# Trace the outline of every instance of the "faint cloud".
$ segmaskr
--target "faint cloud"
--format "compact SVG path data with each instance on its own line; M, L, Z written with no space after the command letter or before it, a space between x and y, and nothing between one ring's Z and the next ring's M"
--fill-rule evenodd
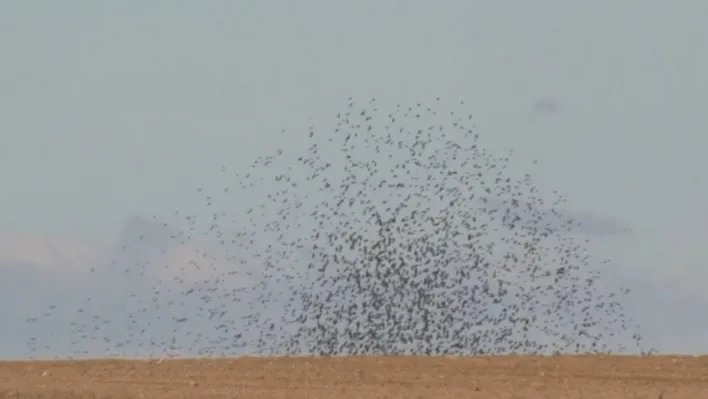
M46 266L59 266L85 269L99 258L101 252L99 248L81 242L63 238L44 235L37 233L11 232L0 232L0 259L25 262Z
M629 233L630 229L618 221L610 218L604 218L594 213L568 210L552 207L546 207L509 198L496 197L488 196L477 200L486 212L498 215L505 225L523 228L549 228L555 231L560 231L571 233L597 235L612 235Z
M551 97L539 97L534 103L531 108L529 112L529 118L532 123L540 119L553 115L559 114L564 109L561 103L558 99Z

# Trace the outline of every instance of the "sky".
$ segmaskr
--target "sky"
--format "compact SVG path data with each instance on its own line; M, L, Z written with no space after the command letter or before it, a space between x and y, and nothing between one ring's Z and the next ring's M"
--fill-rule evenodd
M345 106L348 96L363 100L375 97L384 104L431 102L438 96L453 102L464 101L486 146L493 149L515 148L518 170L531 173L542 191L559 191L567 200L562 209L627 227L628 233L597 236L593 245L600 257L610 257L623 273L653 283L660 292L690 294L694 301L708 300L701 287L708 276L704 263L704 237L708 236L708 177L704 174L707 120L703 109L708 99L708 32L702 23L708 4L697 0L668 2L624 1L566 2L557 0L485 2L479 1L265 1L253 2L142 1L104 2L69 0L61 2L7 2L0 5L0 184L0 232L44 235L109 248L118 240L126 220L138 213L167 219L177 211L202 206L194 187L224 184L221 166L236 170L252 163L254 155L303 145L299 135L313 120L328 120Z

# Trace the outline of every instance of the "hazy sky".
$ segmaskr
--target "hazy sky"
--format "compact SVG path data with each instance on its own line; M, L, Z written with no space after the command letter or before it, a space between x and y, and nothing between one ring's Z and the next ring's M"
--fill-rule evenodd
M708 167L705 106L708 102L708 29L704 27L708 3L697 0L653 2L635 0L578 2L556 0L518 1L252 1L137 1L105 2L68 0L60 2L4 2L0 13L0 232L39 232L107 246L115 242L126 219L136 213L165 215L199 204L193 189L218 178L220 165L236 169L250 163L255 155L279 147L299 147L302 136L281 132L282 128L301 135L310 118L330 118L343 108L349 95L364 101L374 96L385 103L432 102L436 96L467 104L485 144L493 148L515 147L523 168L536 158L541 162L529 169L543 191L558 190L569 200L564 209L601 215L631 229L630 234L602 237L596 245L630 273L681 289L698 291L708 276L705 266L705 239L708 235Z

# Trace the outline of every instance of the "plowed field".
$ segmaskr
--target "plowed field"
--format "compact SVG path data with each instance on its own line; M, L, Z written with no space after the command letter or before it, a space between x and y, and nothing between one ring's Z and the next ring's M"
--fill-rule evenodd
M363 399L386 398L485 398L529 399L534 398L634 398L693 399L708 398L708 357L643 357L593 356L524 357L504 357L448 358L442 357L257 358L169 360L115 360L8 362L0 363L0 394L4 397L39 398L248 398L291 398L316 399L359 398Z

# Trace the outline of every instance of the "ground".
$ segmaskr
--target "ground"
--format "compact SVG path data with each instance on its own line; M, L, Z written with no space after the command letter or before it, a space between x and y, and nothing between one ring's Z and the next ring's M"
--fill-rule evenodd
M693 399L708 398L708 357L667 357L574 356L532 357L511 356L507 357L370 357L328 358L250 358L171 360L117 360L0 362L0 397L39 398L279 398L325 399L352 398L374 399L379 398L433 399L448 398L520 399L545 398L610 398Z

